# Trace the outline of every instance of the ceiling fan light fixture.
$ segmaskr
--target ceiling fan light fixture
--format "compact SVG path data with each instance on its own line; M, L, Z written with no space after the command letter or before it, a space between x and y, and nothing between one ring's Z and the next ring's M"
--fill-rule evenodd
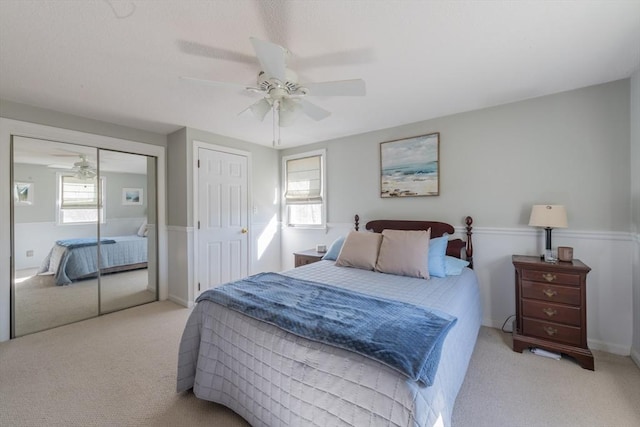
M264 98L253 104L246 109L239 114L241 114L248 110L255 116L258 120L263 121L265 116L272 108L272 104L269 99Z
M82 180L87 180L95 178L97 174L96 168L87 160L86 155L82 154L80 156L80 161L74 163L73 169L75 177Z
M283 127L290 126L295 122L299 111L302 110L302 106L295 101L291 99L284 99L279 102L278 111L278 125Z
M81 169L77 170L74 176L79 179L84 180L89 180L94 178L98 175L97 174L96 172L90 169Z

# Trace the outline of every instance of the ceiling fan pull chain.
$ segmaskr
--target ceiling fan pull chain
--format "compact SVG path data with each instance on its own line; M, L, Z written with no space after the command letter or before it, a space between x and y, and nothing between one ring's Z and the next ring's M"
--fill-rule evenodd
M276 111L275 104L273 109L272 107L272 124L273 122L272 131L273 135L272 142L273 147L275 147L276 143L276 139L275 135L276 131L275 132L276 122Z
M278 111L278 146L282 145L281 144L281 133L280 116L282 104L282 101L279 101L278 106L279 106Z

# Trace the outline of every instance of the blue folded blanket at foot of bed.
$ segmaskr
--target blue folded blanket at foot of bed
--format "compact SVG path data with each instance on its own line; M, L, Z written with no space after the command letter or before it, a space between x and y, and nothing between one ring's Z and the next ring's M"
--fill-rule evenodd
M375 297L344 289L305 280L296 279L275 273L261 273L256 275L206 291L198 297L197 302L207 300L220 304L254 318L274 325L299 336L352 351L380 362L427 386L433 384L444 340L457 319L445 313L402 302Z

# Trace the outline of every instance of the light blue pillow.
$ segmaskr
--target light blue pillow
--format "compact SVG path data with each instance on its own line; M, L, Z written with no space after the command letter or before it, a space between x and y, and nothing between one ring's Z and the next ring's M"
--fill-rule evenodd
M469 262L461 259L449 256L446 256L445 259L446 275L449 276L456 275L460 275L464 268L469 265Z
M448 240L448 235L444 234L442 237L431 239L429 244L428 265L429 275L436 277L446 277L446 266L445 259Z
M322 258L324 260L336 260L340 252L342 247L345 240L345 239L344 235L335 240L330 246L328 250Z

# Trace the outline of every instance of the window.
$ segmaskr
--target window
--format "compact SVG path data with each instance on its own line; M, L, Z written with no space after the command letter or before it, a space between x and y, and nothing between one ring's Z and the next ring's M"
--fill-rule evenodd
M324 227L326 214L325 205L325 184L324 167L325 149L311 152L283 157L283 164L285 188L284 201L286 212L286 222L288 226L297 227Z
M58 216L58 224L72 224L87 223L104 222L104 192L105 183L104 178L81 179L69 174L58 174L58 199L59 203Z

